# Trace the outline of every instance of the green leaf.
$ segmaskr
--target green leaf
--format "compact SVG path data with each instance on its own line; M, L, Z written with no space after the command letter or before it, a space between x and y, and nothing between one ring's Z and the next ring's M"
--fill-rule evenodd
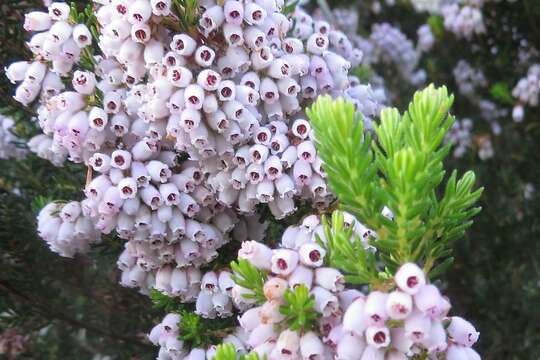
M320 314L314 310L315 302L314 296L310 294L306 286L300 285L295 287L293 291L287 289L284 295L284 305L280 306L279 312L285 316L285 321L290 329L294 331L307 331L313 327Z
M299 2L299 0L294 0L290 1L286 1L284 6L282 10L283 15L287 15L291 14L295 11L297 6Z
M425 270L431 269L435 263L443 263L450 254L450 243L463 235L465 230L472 224L472 218L481 209L474 207L483 189L474 190L474 173L468 172L459 180L454 172L444 185L446 173L443 163L452 145L442 143L455 120L449 113L454 100L445 87L436 88L432 85L415 93L412 101L402 116L397 109L386 108L381 113L380 122L374 125L376 140L372 141L369 133L364 134L361 119L355 117L354 105L341 99L333 101L328 97L320 97L307 112L313 124L319 153L324 163L330 187L337 196L342 209L351 213L377 233L377 238L369 242L378 250L376 256L365 251L363 244L333 222L331 230L325 223L325 232L328 242L327 262L343 271L350 282L374 284L381 280L374 269L378 259L390 271L395 271L403 263L413 261L424 265ZM380 213L385 205L393 212L393 220L386 218Z
M503 82L497 82L491 86L490 91L491 96L497 101L503 104L508 105L512 105L514 104L514 100L512 96L511 91L508 84Z
M435 36L437 39L441 39L444 35L444 21L442 17L437 15L432 15L428 18L427 22L430 27L432 32Z
M239 259L235 262L234 260L230 265L234 273L232 277L236 284L251 291L250 293L242 295L247 299L255 299L258 304L263 304L266 300L263 288L267 278L267 274L258 269L248 261L244 259Z
M214 360L236 360L237 358L237 354L234 345L233 345L229 343L225 343L227 344L222 344L217 347L215 355Z
M329 96L322 96L306 111L313 125L319 153L324 162L329 184L333 192L338 195L342 207L359 218L371 228L377 228L380 224L380 210L384 207L377 193L378 187L376 174L377 170L371 149L371 138L369 134L364 134L362 119L355 116L355 110L353 104L340 99L333 101Z

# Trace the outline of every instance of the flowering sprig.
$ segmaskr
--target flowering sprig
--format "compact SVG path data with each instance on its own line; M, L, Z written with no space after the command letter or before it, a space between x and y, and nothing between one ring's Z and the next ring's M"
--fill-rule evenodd
M281 314L285 315L285 320L291 330L296 331L307 331L315 325L315 321L321 316L314 310L315 300L314 296L310 294L306 286L300 285L291 290L287 289L284 295L285 304L281 306L279 310Z
M423 263L426 272L432 269L436 262L444 260L451 252L448 244L462 236L465 229L471 225L471 218L481 210L473 206L482 193L482 189L473 190L475 175L469 171L458 180L455 172L447 181L441 196L439 195L445 176L443 161L450 149L450 144L444 145L442 141L455 120L448 113L454 97L449 96L445 87L437 88L431 86L416 94L406 113L402 116L397 109L388 108L382 111L380 124L375 126L376 141L372 141L369 134L364 135L362 121L356 121L352 105L340 100L333 102L327 98L319 99L308 112L313 124L321 155L328 175L329 184L340 200L343 208L364 221L379 236L372 243L381 253L381 257L390 273L394 273L399 265L409 261ZM388 218L382 212L385 205L394 216Z

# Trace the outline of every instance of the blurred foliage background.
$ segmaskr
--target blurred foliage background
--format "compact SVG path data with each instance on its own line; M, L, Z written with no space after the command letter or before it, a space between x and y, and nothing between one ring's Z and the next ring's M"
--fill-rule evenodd
M330 1L331 7L352 7L359 14L359 34L368 35L373 24L387 21L416 42L418 26L428 22L437 39L434 48L422 57L420 67L427 70L427 83L446 84L456 95L454 111L458 118L472 118L474 125L472 146L463 157L451 159L448 165L462 170L471 169L477 173L478 183L486 188L481 201L482 211L465 239L455 245L455 264L444 277L447 294L453 299L454 311L472 321L482 334L477 349L485 359L540 359L540 197L540 116L537 108L528 108L523 123L513 122L510 114L513 103L510 91L527 70L515 60L524 40L540 49L540 1L530 0L487 2L483 9L487 32L470 40L459 39L444 30L438 17L416 12L408 1L400 0L392 5L382 2L379 13L373 13L373 1ZM111 236L86 255L71 259L62 258L50 252L35 232L35 213L51 199L80 199L85 169L73 164L58 168L32 154L20 161L0 160L0 358L7 357L6 344L21 344L17 358L40 359L105 359L109 356L119 359L152 359L156 351L144 338L144 334L162 314L153 308L149 299L117 284L116 260L122 248L120 240ZM3 66L28 56L24 46L26 36L21 27L24 12L43 6L39 0L3 0L0 4L0 62ZM27 138L38 132L30 120L32 114L11 100L13 88L4 76L0 76L0 112L15 119L17 135ZM459 95L453 73L454 67L463 58L484 72L488 84L474 97ZM397 78L391 65L375 65L374 70L386 80L385 85L392 95L392 104L402 109L416 88ZM509 112L497 120L501 131L492 132L493 123L479 105L479 99L486 99ZM483 161L478 155L478 146L487 136L493 144L494 156Z

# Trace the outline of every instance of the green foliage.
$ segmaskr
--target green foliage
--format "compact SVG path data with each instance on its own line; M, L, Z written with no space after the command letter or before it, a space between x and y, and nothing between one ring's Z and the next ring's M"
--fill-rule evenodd
M172 9L177 19L180 31L188 33L193 33L193 30L197 28L199 17L199 13L198 0L172 0Z
M444 27L444 22L442 17L437 15L431 15L427 20L427 22L430 27L432 32L436 37L436 38L441 39L444 35L445 30Z
M351 70L352 75L353 75L359 78L359 79L362 83L369 82L373 76L374 74L373 70L371 69L369 65L365 64L361 64Z
M293 291L287 289L284 295L284 305L280 306L280 313L285 315L285 321L290 329L294 331L307 331L313 327L320 314L314 310L315 300L313 296L309 294L309 291L303 284L295 287Z
M300 0L291 0L293 1L287 0L284 5L282 11L283 14L285 15L289 15L293 13L296 9Z
M153 307L157 309L163 309L166 313L173 312L177 312L187 307L174 298L167 295L155 289L151 289L150 297L153 303Z
M97 18L92 4L89 4L85 7L81 9L81 6L74 2L70 3L70 12L68 20L71 24L85 24L89 30L93 38L94 46L87 46L81 50L79 65L81 68L90 71L94 71L96 64L95 62L93 49L94 49L99 37Z
M267 278L267 274L259 270L248 261L244 259L239 259L236 261L231 262L231 268L234 272L232 279L240 286L251 291L250 293L242 295L247 299L255 299L258 304L262 304L266 301L263 289L264 284Z
M503 104L509 105L513 105L514 101L508 84L503 82L498 82L494 84L493 84L490 89L490 93L493 99Z
M218 346L215 355L214 360L237 360L238 358L237 353L234 345L227 343ZM266 358L261 359L256 352L251 352L250 354L242 355L239 358L241 360L265 360Z
M430 86L424 90L416 93L406 112L402 116L397 109L387 108L382 111L380 123L375 126L376 141L371 140L370 134L364 134L362 122L355 118L353 105L341 100L333 101L329 98L320 98L308 112L314 127L321 157L324 161L330 186L339 198L343 209L352 213L369 227L377 232L377 240L371 242L378 250L379 256L390 273L394 272L400 264L411 261L424 264L425 271L429 271L438 262L443 261L443 268L439 268L438 273L448 265L445 261L451 253L450 243L463 235L465 229L472 224L471 218L481 209L472 207L482 193L482 189L473 190L475 176L469 171L458 180L455 171L447 181L442 197L439 193L445 176L443 161L450 149L450 145L443 145L443 139L455 120L448 113L454 97L449 96L445 87L437 88ZM354 256L350 252L359 251L339 240L330 243L343 246L337 247L340 260L349 260L348 270L354 270ZM357 267L352 275L357 276L356 281L367 280L368 275ZM385 205L392 211L395 217L391 221L380 213Z
M337 210L333 212L330 225L327 218L323 217L322 221L325 233L325 237L328 242L326 247L327 251L326 260L330 266L334 267L342 271L345 275L345 279L347 283L356 284L376 284L379 282L378 275L376 268L376 258L373 252L365 249L365 246L357 235L353 235L353 227L345 227L343 213ZM320 240L320 245L324 245Z
M179 329L181 329L179 339L183 341L188 348L201 347L207 347L214 344L220 343L223 338L230 333L232 333L236 327L236 321L234 317L229 318L218 321L211 319L205 319L191 311L182 310L180 311L181 319L178 325Z

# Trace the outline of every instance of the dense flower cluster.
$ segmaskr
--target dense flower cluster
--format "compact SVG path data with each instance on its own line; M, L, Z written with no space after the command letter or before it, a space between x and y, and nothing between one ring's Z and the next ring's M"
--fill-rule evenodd
M389 62L394 63L403 79L410 81L411 84L418 85L424 82L426 78L426 74L424 70L417 70L419 59L419 54L416 50L411 40L402 32L397 28L388 23L382 23L378 24L374 24L372 30L369 40L373 45L375 58L379 61L385 63Z
M4 116L0 114L0 159L20 159L25 157L27 153L25 149L20 146L23 142L14 132L15 128L15 123L11 118Z
M210 360L214 358L217 346L213 345L208 348L188 348L179 337L183 331L178 326L182 318L180 314L170 313L165 316L161 322L154 327L148 335L149 340L155 345L160 347L156 360ZM239 354L245 353L245 335L239 326L234 333L228 335L223 338L223 343L233 344Z
M417 47L420 52L428 52L433 46L435 42L435 38L434 35L431 30L431 26L429 24L425 24L421 26L420 26L417 31L418 38Z
M343 275L336 269L324 266L325 248L313 241L315 233L324 241L316 216L309 216L298 226L288 228L283 235L280 248L273 250L261 243L253 242L244 243L239 253L239 258L246 259L260 270L270 274L263 287L265 302L246 311L239 319L240 325L246 334L245 347L271 359L341 359L345 360L406 359L415 355L444 356L448 359L480 359L479 355L470 347L477 341L479 334L470 323L459 317L447 317L450 306L449 300L442 295L437 287L427 283L424 272L413 263L404 264L397 272L392 282L392 291L372 291L367 296L355 289L346 289ZM319 315L311 329L292 330L288 325L286 315L279 308L286 303L286 292L299 286L305 286L314 301L313 310ZM355 232L363 238L376 236L351 217L345 222L350 225L355 224ZM232 293L244 294L249 293L249 289L240 289Z
M85 213L85 209L80 202L73 201L64 204L56 202L49 203L42 208L38 216L38 234L45 240L52 251L66 257L73 257L75 254L87 252L91 244L98 243L102 240L99 233L94 227L94 225Z
M471 1L463 0L456 3L446 4L441 7L441 12L444 19L444 24L445 28L453 33L457 36L469 39L476 35L484 33L486 32L482 11L482 7L483 1Z
M473 123L471 119L467 118L462 120L456 120L453 125L446 137L446 141L450 142L454 144L453 152L453 156L457 158L463 157L466 152L472 145L473 141L472 137L472 133Z
M414 8L417 12L423 12L425 11L431 13L439 13L440 11L441 4L444 1L440 0L411 0L411 2Z
M168 27L167 19L177 17L169 1L125 1L94 3L98 26L93 33L86 25L76 24L67 3L50 3L47 12L36 11L26 15L25 30L37 32L27 44L34 55L33 62L16 62L5 69L9 79L19 84L14 98L27 106L37 100L37 120L43 132L27 143L32 151L58 165L67 160L88 165L89 173L77 221L92 229L91 236L73 238L74 231L65 220L58 235L54 225L59 222L56 205L45 208L39 218L41 234L55 251L67 256L86 251L91 237L114 232L127 241L118 265L122 272L121 283L147 293L154 288L187 301L197 298L196 283L188 281L188 287L175 287L173 283L185 280L187 272L196 273L198 267L216 258L220 247L230 241L230 234L241 219L238 214L252 215L257 204L266 203L275 217L280 219L296 211L294 197L306 198L319 208L326 207L334 197L327 189L322 162L315 149L311 127L303 111L319 94L343 95L353 101L368 121L381 109L376 95L369 86L348 75L348 70L362 61L362 52L353 46L347 36L324 21L314 19L298 7L289 19L281 11L281 2L245 2L229 0L221 4L206 2L201 5L198 27L184 33ZM87 49L95 40L102 55L94 55ZM71 84L67 87L61 77L69 77Z
M534 64L528 69L527 76L520 79L512 91L513 97L517 99L518 103L514 108L512 114L514 121L519 122L523 120L524 114L524 106L537 106L539 101L540 85L540 64Z
M479 69L473 67L465 60L460 60L454 68L453 71L454 78L458 86L459 92L464 95L469 97L475 95L479 89L486 86L487 82L483 72Z

